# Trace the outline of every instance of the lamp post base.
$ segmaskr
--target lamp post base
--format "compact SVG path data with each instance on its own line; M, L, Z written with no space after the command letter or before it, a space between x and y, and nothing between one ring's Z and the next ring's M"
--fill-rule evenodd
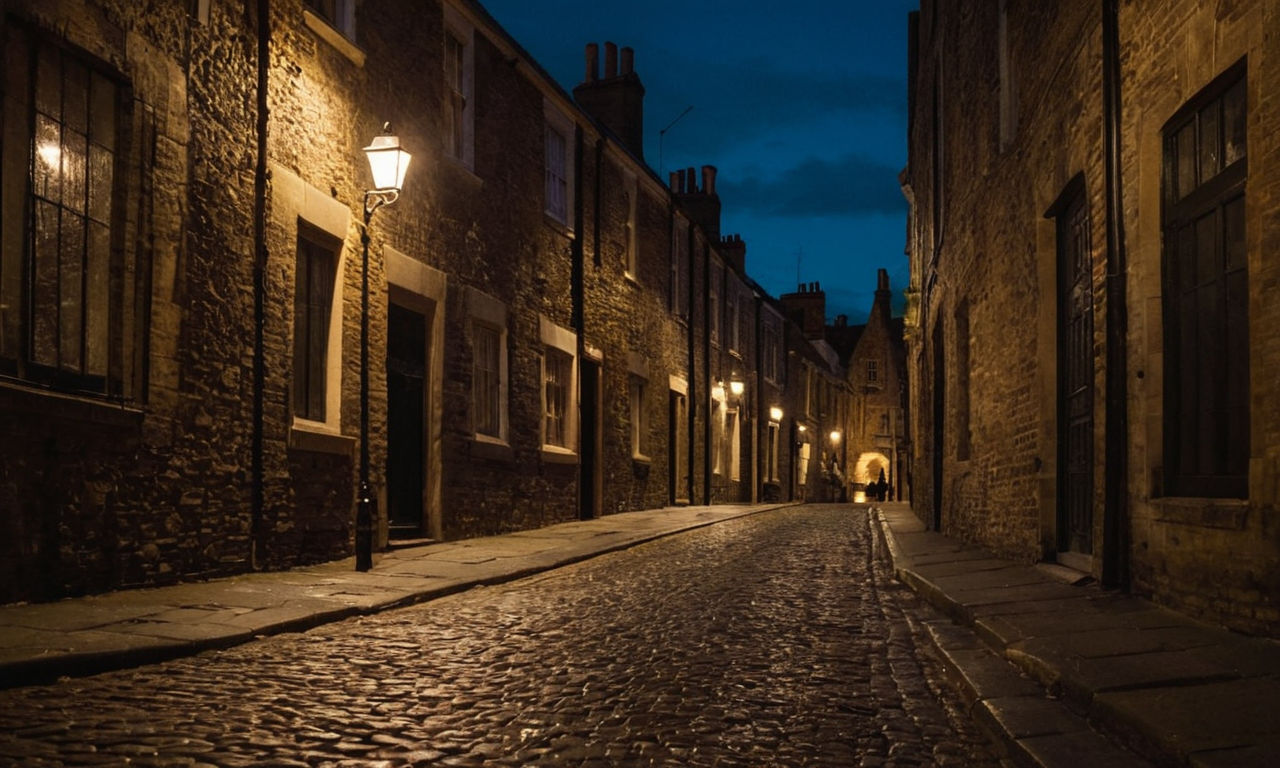
M357 502L356 519L356 570L362 572L370 570L372 566L373 522L376 510L376 502L372 497L370 488L366 482L362 482L359 489Z

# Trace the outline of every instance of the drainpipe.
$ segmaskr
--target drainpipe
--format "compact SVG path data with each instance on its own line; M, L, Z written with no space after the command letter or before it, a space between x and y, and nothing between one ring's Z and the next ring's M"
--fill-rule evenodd
M1102 12L1104 123L1107 222L1106 329L1105 496L1102 551L1102 584L1108 587L1126 587L1128 583L1128 540L1127 523L1128 487L1127 350L1126 247L1124 231L1121 151L1122 125L1121 71L1119 33L1119 0L1102 0Z
M695 458L696 438L697 387L696 364L696 342L694 330L693 314L694 300L696 296L693 279L695 273L694 262L695 228L691 220L687 230L687 243L686 252L688 256L687 288L689 313L687 318L688 370L689 374L687 402L687 417L688 423L686 432L688 445L686 470L689 481L689 503L693 504L696 498L694 484L696 462Z
M250 567L256 571L260 566L259 559L264 526L263 519L265 502L264 467L265 331L266 264L267 260L266 234L268 167L268 84L270 32L269 0L257 0L257 92L256 163L254 177L254 221L253 306L254 318L252 391L251 466L251 522Z
M574 230L577 236L571 239L571 326L576 336L577 376L577 387L579 402L579 416L577 420L579 460L575 469L578 491L578 517L585 519L589 510L594 517L599 511L594 510L594 478L584 476L581 458L590 450L594 452L596 446L587 447L587 440L594 440L594 425L584 425L581 416L582 387L585 355L584 300L584 257L583 228L584 218L582 186L583 136L581 126L575 124L574 137L574 206L572 216ZM593 461L598 461L599 457L593 454Z
M712 412L711 353L710 331L711 327L711 309L709 300L711 284L710 259L710 248L708 244L703 250L704 273L703 296L703 344L704 348L703 379L705 388L704 405L704 504L710 506L712 502L712 451L713 447Z

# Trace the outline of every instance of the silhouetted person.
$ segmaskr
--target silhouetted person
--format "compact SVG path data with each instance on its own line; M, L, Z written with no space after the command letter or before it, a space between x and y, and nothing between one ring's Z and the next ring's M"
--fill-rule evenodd
M882 468L879 473L879 477L875 484L875 490L876 500L881 502L885 501L886 492L888 486L884 471Z

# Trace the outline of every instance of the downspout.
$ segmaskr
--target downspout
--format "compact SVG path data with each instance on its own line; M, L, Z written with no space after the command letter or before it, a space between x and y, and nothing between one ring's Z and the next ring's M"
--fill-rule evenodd
M704 348L703 377L705 393L704 400L704 504L710 506L712 502L712 452L713 448L712 401L711 366L711 341L710 337L711 323L711 309L709 299L711 285L710 258L710 248L708 244L703 249L704 274L703 293L703 344Z
M1102 0L1102 24L1105 162L1107 218L1106 333L1105 496L1102 551L1102 582L1103 586L1125 588L1128 583L1128 546L1127 523L1128 484L1127 353L1126 268L1121 152L1122 124L1121 74L1119 32L1119 0Z
M579 458L575 470L579 497L578 517L584 519L593 515L594 485L591 477L584 477L581 459L588 450L587 440L594 438L594 425L584 425L581 416L581 407L583 388L583 375L586 345L584 337L584 257L583 229L584 217L582 187L583 135L581 126L575 124L574 139L574 196L573 227L578 236L571 238L571 327L576 337L578 410L577 431ZM591 434L587 434L586 427L591 428ZM592 461L599 461L597 455ZM594 451L594 444L589 450Z
M267 252L266 239L268 169L268 81L270 42L269 0L257 0L257 94L256 163L254 177L254 228L253 299L254 306L251 451L251 527L250 564L252 569L258 570L264 525L265 489L264 451L265 349L265 317Z
M755 358L753 391L756 399L755 432L755 501L764 501L764 465L767 460L761 449L766 436L764 432L768 427L768 423L765 419L766 408L764 400L762 367L763 361L762 347L763 325L763 299L758 293L754 295L755 315L754 329L755 333L754 348Z
M693 302L696 295L693 280L695 272L694 265L695 228L691 220L686 233L686 251L688 255L687 290L688 301L687 330L688 361L687 370L689 374L687 402L687 447L686 472L690 486L688 495L689 503L693 504L696 498L694 484L695 466L697 394L696 379L696 344L693 320Z

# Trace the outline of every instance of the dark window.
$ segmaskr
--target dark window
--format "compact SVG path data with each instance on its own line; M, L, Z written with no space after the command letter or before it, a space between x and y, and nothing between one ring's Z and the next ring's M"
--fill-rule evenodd
M294 414L299 417L323 422L326 418L328 350L333 292L339 244L310 231L299 233L295 279L294 332Z
M557 349L547 348L544 364L544 389L545 419L544 444L565 448L569 447L567 416L570 403L570 393L573 357Z
M445 108L448 125L446 151L452 156L459 159L464 158L464 118L466 103L464 92L465 62L465 45L454 33L446 31L445 36L444 77L447 91Z
M124 86L94 60L19 25L4 29L3 253L0 257L0 371L25 380L81 392L123 396L130 362L125 340L131 313L125 302L125 278L136 273L116 244L121 226L121 208L117 193Z
M1247 497L1249 417L1248 275L1244 231L1244 191L1247 174L1246 139L1246 69L1243 61L1227 71L1181 109L1165 127L1164 166L1163 315L1165 334L1164 374L1165 492L1174 496Z

